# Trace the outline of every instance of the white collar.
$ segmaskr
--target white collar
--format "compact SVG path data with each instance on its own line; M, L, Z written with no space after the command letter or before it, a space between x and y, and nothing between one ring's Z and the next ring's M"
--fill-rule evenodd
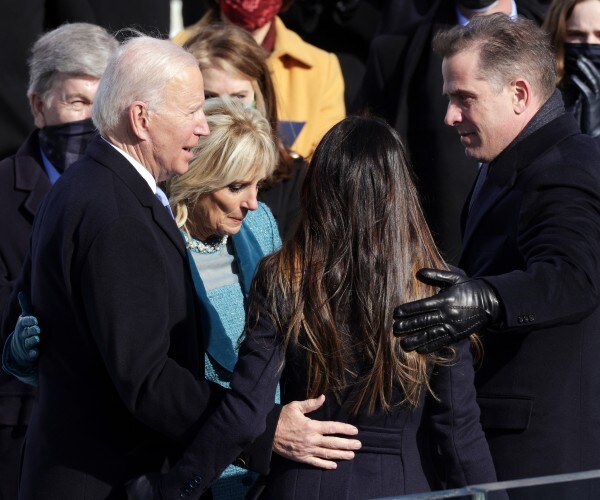
M156 181L149 171L138 161L126 152L113 144L109 141L103 137L101 138L104 140L127 159L128 161L142 177L147 183L154 194L156 194L157 189L157 185Z

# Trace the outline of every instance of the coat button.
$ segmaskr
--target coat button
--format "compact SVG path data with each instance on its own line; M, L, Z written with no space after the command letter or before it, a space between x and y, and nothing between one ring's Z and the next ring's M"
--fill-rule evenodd
M535 319L535 317L532 313L529 317L530 322L531 321L534 321Z
M521 323L523 323L523 317L521 316L518 317L518 322Z

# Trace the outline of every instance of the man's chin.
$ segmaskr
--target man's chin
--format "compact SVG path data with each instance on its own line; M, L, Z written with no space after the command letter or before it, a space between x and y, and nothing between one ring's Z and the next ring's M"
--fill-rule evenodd
M470 158L472 158L477 161L480 162L484 162L488 161L487 159L483 157L482 152L475 148L465 148L465 155Z

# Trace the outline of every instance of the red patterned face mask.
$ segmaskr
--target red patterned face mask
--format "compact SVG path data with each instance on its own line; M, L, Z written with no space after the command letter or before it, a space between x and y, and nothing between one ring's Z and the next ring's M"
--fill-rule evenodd
M278 13L282 5L282 0L220 0L220 7L222 12L229 21L250 31L256 30L272 20Z

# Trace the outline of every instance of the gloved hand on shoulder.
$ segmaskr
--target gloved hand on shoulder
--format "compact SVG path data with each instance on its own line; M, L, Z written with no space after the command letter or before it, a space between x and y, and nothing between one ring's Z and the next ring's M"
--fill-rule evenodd
M501 314L501 307L495 292L489 284L480 279L470 279L462 273L436 269L420 269L417 274L417 278L424 283L440 288L439 293L433 296L401 305L394 310L394 335L402 336L401 347L408 352L414 350L422 354L430 353L459 341L499 321Z

